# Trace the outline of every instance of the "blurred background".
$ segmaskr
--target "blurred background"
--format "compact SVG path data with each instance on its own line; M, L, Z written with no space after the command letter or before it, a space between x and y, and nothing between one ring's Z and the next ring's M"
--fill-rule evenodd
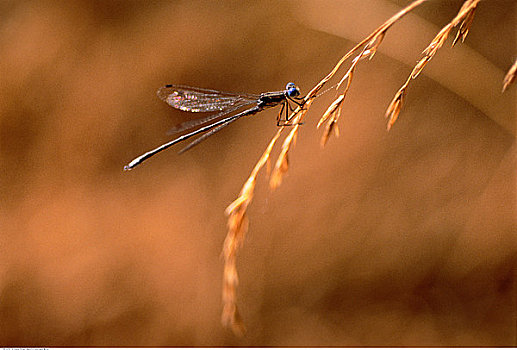
M249 213L250 228L237 262L240 274L239 305L249 332L240 339L220 325L222 270L221 248L226 232L225 207L232 202L276 130L276 111L268 111L239 121L180 157L174 148L151 159L129 173L121 168L135 157L169 139L165 131L192 116L169 107L155 96L157 88L168 83L250 93L284 89L286 83L293 80L306 94L346 52L409 1L104 1L5 1L0 1L0 344L6 346L464 346L516 345L516 333L515 110L516 85L501 95L502 78L516 58L516 2L497 0L480 2L467 41L451 50L450 39L418 79L411 83L399 120L388 134L383 112L434 35L455 16L463 1L431 0L390 30L375 59L359 64L340 119L340 135L321 150L316 122L335 96L329 92L313 104L290 156L290 169L280 189L270 193L265 172L261 174ZM441 80L461 70L457 90Z

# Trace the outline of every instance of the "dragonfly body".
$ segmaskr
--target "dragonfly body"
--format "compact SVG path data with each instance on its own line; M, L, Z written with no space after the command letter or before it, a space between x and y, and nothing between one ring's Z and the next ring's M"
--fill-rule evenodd
M257 102L257 106L264 108L273 107L285 101L286 101L286 92L284 91L281 91L277 92L272 92L262 93L259 98Z
M176 85L167 85L161 88L157 92L158 97L173 107L187 112L220 112L209 116L185 122L172 129L169 133L178 133L192 130L136 158L127 165L123 170L130 170L149 158L175 144L202 133L204 134L183 148L180 153L186 151L241 117L253 115L265 109L282 104L280 115L285 108L289 108L289 101L299 105L303 104L297 101L300 94L298 87L293 83L288 83L285 90L274 92L266 92L259 95L247 94L227 93L213 90ZM281 121L279 117L277 124ZM246 107L250 108L241 110Z

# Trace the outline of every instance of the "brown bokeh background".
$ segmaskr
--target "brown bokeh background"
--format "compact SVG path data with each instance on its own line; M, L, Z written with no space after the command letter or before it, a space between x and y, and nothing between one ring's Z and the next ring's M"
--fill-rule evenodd
M224 90L256 92L281 89L291 80L307 93L356 42L319 30L303 20L310 14L325 22L325 2L235 1L74 1L0 1L0 255L0 344L4 346L269 346L516 345L515 129L506 129L454 92L423 74L412 83L402 114L390 133L385 132L384 111L412 68L380 52L373 61L359 65L340 122L341 135L320 150L316 121L332 100L331 92L321 97L311 109L290 157L291 168L281 187L271 194L265 176L261 174L250 213L250 229L239 257L239 301L248 331L243 339L220 327L222 268L220 253L226 231L224 209L234 198L276 129L274 110L240 121L180 157L171 149L128 173L121 170L134 157L167 140L165 130L192 116L172 109L157 99L154 91L167 82ZM516 57L514 1L482 1L466 43L504 74ZM414 12L422 20L440 27L449 22L462 2L435 0ZM475 77L482 72L470 71L470 84L496 102L514 106L501 117L515 124L515 85L503 96ZM343 11L335 26L379 25L372 10L366 14ZM447 45L430 64L444 68L456 52ZM419 34L418 26L406 33L394 28L388 45L404 45L404 36ZM421 35L421 46L412 48L414 63L433 36Z

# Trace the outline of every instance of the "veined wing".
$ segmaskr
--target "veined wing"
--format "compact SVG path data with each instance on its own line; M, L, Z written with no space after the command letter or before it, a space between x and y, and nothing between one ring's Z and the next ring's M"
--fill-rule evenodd
M179 151L179 154L183 153L195 146L222 129L227 126L231 123L246 115L251 115L256 113L260 111L260 107L256 106L248 110L243 111L235 115L230 116L225 118L223 118L216 123L223 123L216 126L198 138L193 141L185 147Z
M213 121L219 118L221 118L246 106L257 103L253 102L245 101L247 102L241 102L234 105L225 109L219 113L214 114L204 117L192 120L188 120L177 125L170 129L166 134L171 135L178 133L191 129Z
M166 85L158 90L157 94L159 98L171 106L184 111L193 112L207 112L222 111L236 105L244 105L253 103L259 99L260 95L232 93L180 85Z

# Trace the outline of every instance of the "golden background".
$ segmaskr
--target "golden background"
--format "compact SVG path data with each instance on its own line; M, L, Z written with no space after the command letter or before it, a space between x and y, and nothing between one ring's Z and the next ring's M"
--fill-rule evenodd
M428 67L460 70L469 88L483 95L496 106L512 106L491 118L459 95L424 74L411 83L400 118L388 134L383 113L412 67L381 52L370 62L360 62L340 120L340 138L332 138L324 150L319 147L321 132L314 126L335 95L329 92L314 103L290 156L290 170L281 187L272 194L262 173L249 214L250 228L239 256L239 304L249 332L239 339L220 325L222 269L221 250L226 231L224 209L235 197L274 133L276 112L269 111L241 120L180 157L173 148L129 172L121 170L131 159L169 139L165 132L174 125L194 116L170 108L154 95L158 87L169 83L255 93L281 89L291 80L306 94L358 40L329 33L330 29L366 27L363 38L394 13L378 15L375 5L366 11L341 9L336 1L330 17L328 1L71 1L1 1L0 13L0 346L379 346L516 345L516 319L515 130L493 121L498 117L515 126L515 85L505 94L490 88L482 70L472 70L469 59L451 62L462 46L470 48L490 63L494 81L499 82L516 58L516 7L513 1L481 1L465 44L450 49L451 38ZM416 26L407 31L396 26L387 33L386 47L409 49L408 61L415 63L438 29L454 17L462 1L434 1L424 4L413 14L437 29L430 37ZM408 45L407 37L417 38L421 46ZM408 1L383 2L405 6ZM319 30L313 23L331 27Z

